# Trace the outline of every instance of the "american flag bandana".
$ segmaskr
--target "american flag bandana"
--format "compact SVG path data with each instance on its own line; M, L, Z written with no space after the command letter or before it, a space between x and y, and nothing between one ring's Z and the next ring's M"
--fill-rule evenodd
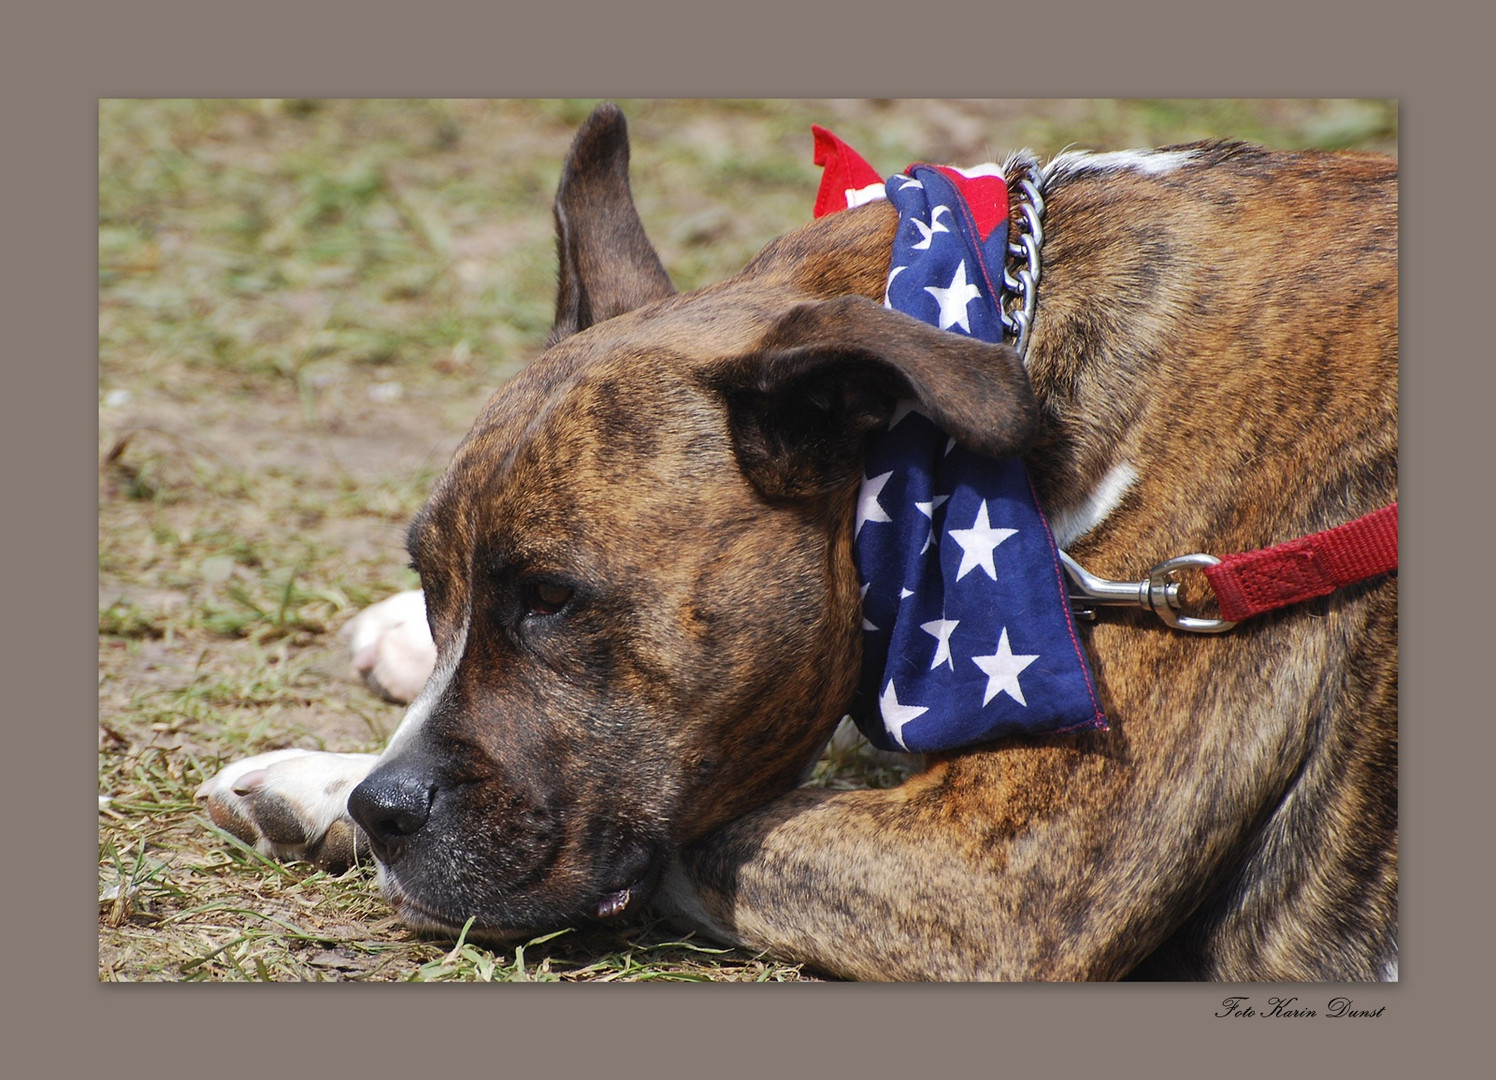
M864 664L853 717L868 740L882 749L918 752L949 750L1009 735L1070 732L1107 727L1075 628L1057 547L1021 460L985 458L956 445L912 400L900 403L886 428L869 436L856 514L854 554L863 588ZM964 170L917 164L885 181L839 138L816 127L816 163L825 167L815 216L886 197L900 213L884 305L953 332L999 343L1005 334L1000 304L1008 237L1007 184L995 164Z

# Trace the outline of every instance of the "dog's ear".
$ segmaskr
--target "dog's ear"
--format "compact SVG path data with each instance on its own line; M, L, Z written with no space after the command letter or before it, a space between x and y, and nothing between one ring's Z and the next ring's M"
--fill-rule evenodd
M674 288L644 230L632 199L628 173L629 149L626 123L620 109L610 102L599 105L578 130L565 163L554 204L560 272L555 323L546 343L547 347L591 325L674 293Z
M733 359L709 378L727 403L731 432L740 465L752 483L767 497L794 499L823 494L851 482L860 473L863 436L888 420L900 400L913 398L941 429L963 446L987 456L1002 457L1022 452L1034 437L1038 406L1016 350L939 329L855 295L800 304L779 319L753 354Z

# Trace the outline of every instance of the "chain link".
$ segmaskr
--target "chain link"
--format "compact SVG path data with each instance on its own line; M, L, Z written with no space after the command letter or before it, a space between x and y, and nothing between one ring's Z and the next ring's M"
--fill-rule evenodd
M1036 181L1040 175L1034 163L1026 163L1014 179L1024 195L1018 207L1023 219L1018 226L1018 239L1008 243L1009 257L1023 261L1014 275L1005 266L1003 276L1005 288L1013 300L1013 311L1003 311L1003 322L1008 332L1015 340L1015 348L1021 359L1025 356L1032 322L1037 304L1037 288L1041 275L1040 253L1043 242L1042 220L1044 211L1044 201Z

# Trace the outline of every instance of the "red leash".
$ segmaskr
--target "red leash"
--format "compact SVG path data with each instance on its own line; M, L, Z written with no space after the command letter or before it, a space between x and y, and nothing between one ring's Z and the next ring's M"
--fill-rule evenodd
M1397 569L1398 563L1398 503L1394 503L1368 515L1332 529L1256 551L1226 556L1203 572L1218 597L1222 619L1233 621L1325 595L1339 588Z

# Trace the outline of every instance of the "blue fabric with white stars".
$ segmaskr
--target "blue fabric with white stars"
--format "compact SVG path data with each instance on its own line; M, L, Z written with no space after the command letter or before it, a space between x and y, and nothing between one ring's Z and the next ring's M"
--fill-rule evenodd
M856 521L855 556L864 589L864 670L853 718L874 746L913 753L954 749L1010 735L1067 732L1106 727L1086 657L1077 636L1056 546L1020 459L987 459L953 443L913 402L903 402L887 427L869 438ZM886 305L949 331L999 343L1003 338L1000 291L1007 240L1005 188L934 168L918 166L888 180L886 194L901 215L890 268ZM999 224L984 238L962 191L978 198L1002 198Z

